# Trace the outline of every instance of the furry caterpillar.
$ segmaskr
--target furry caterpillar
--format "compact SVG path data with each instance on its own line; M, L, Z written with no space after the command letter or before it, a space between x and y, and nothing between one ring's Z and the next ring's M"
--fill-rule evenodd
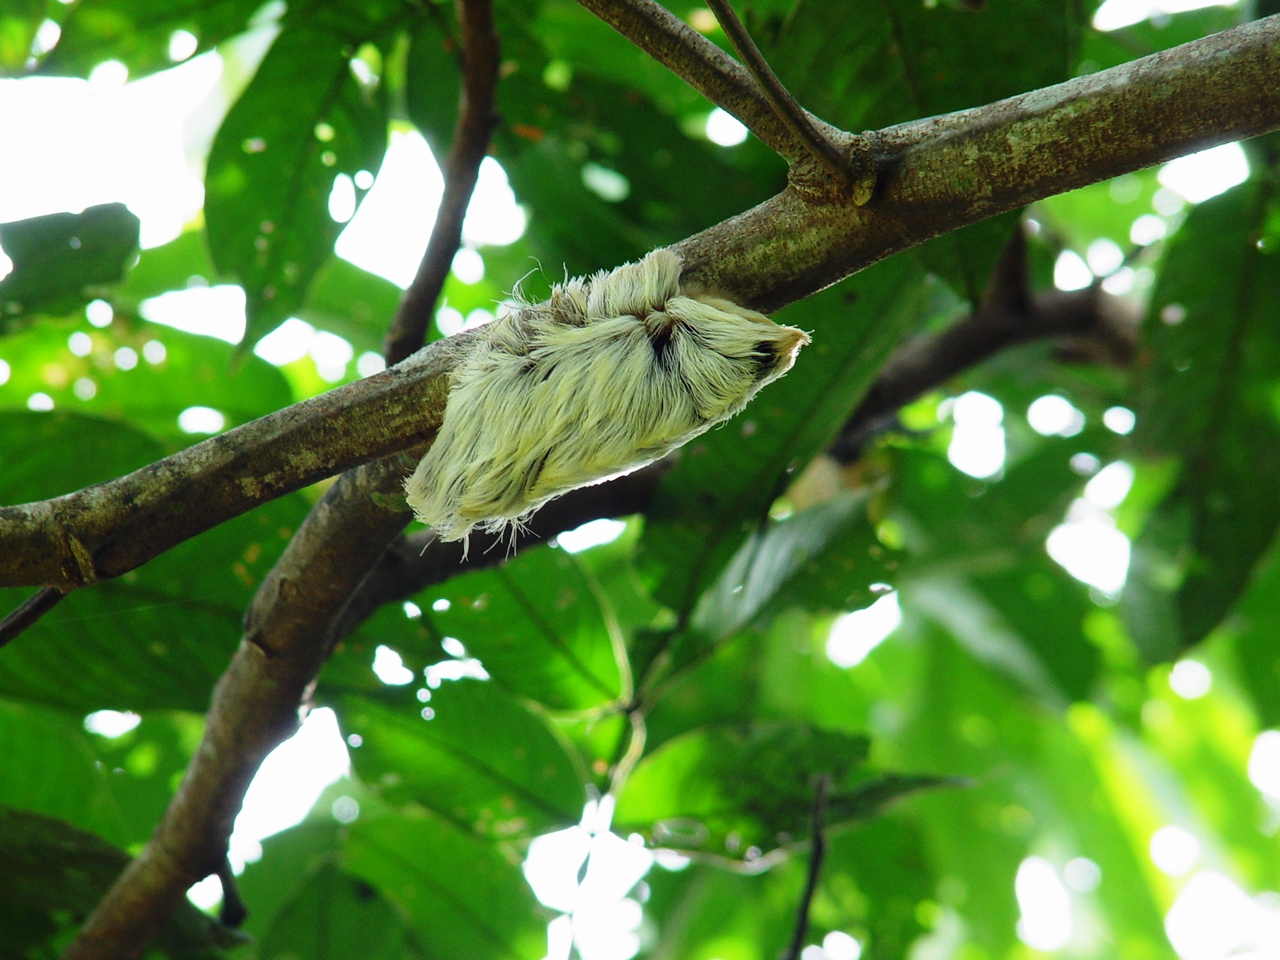
M435 442L405 484L407 499L418 519L431 526L444 541L464 540L474 527L494 533L518 525L549 500L572 489L623 474L651 462L740 411L761 387L785 374L809 336L724 299L685 292L680 289L680 261L671 251L659 248L635 263L555 286L546 302L526 306L479 329L474 345L454 371L443 420Z

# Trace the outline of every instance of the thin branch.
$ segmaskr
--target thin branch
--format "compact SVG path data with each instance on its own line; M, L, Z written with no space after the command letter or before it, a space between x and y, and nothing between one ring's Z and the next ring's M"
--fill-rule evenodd
M653 0L578 0L581 4L713 103L737 118L767 146L793 163L810 156L809 146L796 134L795 128L776 111L765 93L744 67L718 47ZM811 120L822 135L837 141L855 139L818 120Z
M399 362L420 348L461 239L464 220L497 117L494 106L499 60L498 39L494 31L490 0L458 0L457 12L462 48L462 79L459 98L459 110L444 168L444 192L428 245L413 281L399 305L383 346L388 365Z
M843 463L857 460L868 437L884 428L902 407L998 353L1016 345L1037 340L1059 340L1059 350L1071 359L1104 360L1121 366L1130 363L1136 345L1137 319L1122 315L1117 300L1104 294L1096 284L1078 291L1065 292L1053 289L1031 294L1026 285L1026 242L1020 226L1012 233L994 269L981 303L972 313L939 333L921 335L901 346L888 360L828 452Z
M728 0L707 0L707 5L712 11L738 56L757 82L776 114L792 131L795 138L802 143L815 161L826 169L830 176L839 184L848 181L851 175L849 158L832 139L817 128L812 118L788 92L758 48Z
M46 587L39 590L7 615L0 623L0 649L36 622L62 600L65 595L61 590Z
M878 164L884 174L874 206L814 205L789 191L676 245L687 285L705 287L767 312L803 298L892 253L942 233L1046 196L1111 177L1216 144L1280 128L1280 16L1272 16L1120 67L976 109L890 128L877 135ZM183 540L275 497L367 460L429 439L445 404L455 336L384 372L211 439L120 480L40 503L0 509L0 586L45 586L69 589L128 571Z
M796 922L790 944L782 956L783 960L799 960L804 944L812 901L815 894L826 849L825 833L827 801L830 784L830 777L824 773L814 778L814 795L810 819L810 857L805 886L797 910Z

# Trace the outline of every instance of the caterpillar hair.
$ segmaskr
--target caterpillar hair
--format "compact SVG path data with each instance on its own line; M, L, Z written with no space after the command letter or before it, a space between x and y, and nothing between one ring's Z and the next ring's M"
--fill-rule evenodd
M474 527L497 533L518 525L549 500L572 489L605 480L648 464L740 411L762 386L784 375L809 337L801 330L781 325L725 299L681 291L679 258L669 250L659 248L635 263L555 286L546 302L525 305L480 329L472 347L454 370L445 412L436 440L405 485L408 501L418 519L431 526L442 540L464 540Z

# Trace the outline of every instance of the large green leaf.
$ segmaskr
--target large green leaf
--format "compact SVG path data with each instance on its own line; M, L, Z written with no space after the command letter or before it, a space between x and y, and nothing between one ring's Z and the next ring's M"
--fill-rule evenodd
M153 715L143 719L136 728L114 739L86 732L82 716L13 700L0 700L0 742L4 742L6 761L0 772L0 804L58 818L125 848L146 841L169 801L177 778L188 761L201 725L198 719L188 715Z
M1251 183L1197 206L1172 242L1144 329L1145 360L1137 387L1137 445L1146 455L1182 457L1183 469L1176 487L1157 507L1135 545L1134 567L1125 598L1132 615L1126 620L1134 639L1149 659L1168 658L1200 640L1222 620L1246 586L1256 562L1272 542L1280 521L1280 426L1277 422L1275 383L1280 376L1280 330L1275 304L1280 301L1280 258L1260 248L1259 238L1273 201L1264 187Z
M19 318L42 313L65 311L98 295L100 288L122 278L139 241L139 219L121 202L88 207L81 213L57 213L0 225L0 246L13 263L13 270L0 281L0 333Z
M469 654L478 658L497 684L555 709L581 709L605 706L623 695L616 653L621 641L595 596L592 584L571 556L560 550L548 547L527 551L502 566L453 578L425 595L431 600L422 603L424 620L434 635L455 637L464 644Z
M61 23L62 32L57 44L41 64L41 72L85 76L101 62L112 59L122 62L134 76L152 72L172 65L168 54L171 36L175 31L184 30L196 36L198 51L208 50L218 43L247 29L251 18L263 5L257 0L167 0L161 5L144 0L83 0L73 6Z
M902 590L985 660L1017 678L1028 689L1054 704L1089 696L1102 659L1082 629L1090 607L1084 589L1046 556L1045 537L1064 517L1068 503L1081 486L1081 478L1070 468L1070 457L1091 442L1087 433L1070 439L1049 438L995 482L975 480L963 475L940 456L901 449L895 456L892 516L905 532L910 559L903 564Z
M675 466L663 478L646 522L641 558L655 584L653 595L683 616L691 612L701 593L718 575L748 533L760 523L771 503L783 492L792 472L825 448L874 377L885 357L906 330L919 320L931 286L911 258L896 257L882 263L829 290L789 307L777 319L813 332L813 344L802 351L791 374L765 388L742 415L684 447Z
M335 10L292 18L272 45L249 86L233 106L216 135L207 165L205 214L212 259L221 274L237 277L246 290L248 324L245 345L251 345L300 307L315 274L329 258L341 227L328 213L327 202L336 175L376 170L386 148L386 125L382 87L364 88L352 73L351 58L355 44L383 33L387 26L374 20L362 21L346 10Z
M679 671L750 625L765 625L777 613L799 606L823 612L863 608L874 600L871 584L884 584L897 566L897 557L880 543L865 513L865 496L851 492L805 510L750 535L698 602L687 628L670 643L671 656L663 665L662 678ZM635 669L641 673L649 667L654 646L641 642L634 651Z
M428 694L427 706L409 696L385 706L364 698L348 697L341 708L343 728L360 736L362 745L352 755L355 772L390 803L416 802L459 826L491 839L515 840L578 822L586 796L582 780L563 744L554 736L545 721L495 684L466 679L444 683Z
M808 834L817 776L829 777L827 812L831 825L872 815L897 796L939 783L938 778L876 775L865 766L868 744L865 738L794 722L700 729L671 740L639 763L619 796L614 818L619 832L641 831L653 844L750 863Z
M52 399L55 410L71 410L130 424L166 441L172 450L198 439L180 429L179 414L191 407L209 407L222 414L226 427L236 426L288 406L295 398L281 371L253 355L236 365L233 348L223 342L150 323L118 317L109 329L97 330L83 323L70 333L62 326L46 325L30 328L8 338L2 352L13 369L8 382L0 386L0 408L23 409L33 393L42 392ZM50 495L48 490L33 490L30 500Z
M347 831L332 820L315 818L265 840L261 860L248 866L237 886L249 912L244 931L254 939L252 956L260 960L330 960L347 956L371 960L417 960L432 955L421 948L400 912L373 888L342 869L340 859Z
M545 954L546 928L537 915L533 896L517 865L493 846L431 815L407 811L402 814L362 818L352 824L342 859L347 870L372 886L401 910L432 960L470 960L481 957L536 960Z
M6 867L0 874L0 917L5 935L0 954L6 958L53 955L34 951L51 940L60 944L97 903L130 859L124 852L98 838L55 819L0 807L0 860ZM190 904L183 901L165 923L156 942L162 956L190 960L215 960L222 955L219 948L229 947L239 940L236 934L221 927Z

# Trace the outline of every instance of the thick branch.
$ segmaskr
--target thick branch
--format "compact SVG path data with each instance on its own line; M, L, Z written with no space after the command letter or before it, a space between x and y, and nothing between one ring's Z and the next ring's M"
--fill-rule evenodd
M779 309L899 250L1007 209L1216 144L1280 128L1280 16L1274 16L1100 73L983 107L890 128L878 135L877 159L882 175L876 199L866 207L847 203L814 204L790 190L673 247L685 263L685 279L766 311ZM0 509L0 586L39 585L68 589L127 571L175 544L273 497L430 436L444 407L449 356L434 345L394 368L204 442L127 477L49 501Z
M496 119L494 104L499 58L498 40L493 28L490 0L465 0L457 5L462 48L462 81L458 114L444 168L444 192L428 245L414 280L401 301L385 340L384 353L389 365L403 360L422 346L431 317L459 246L465 216Z

